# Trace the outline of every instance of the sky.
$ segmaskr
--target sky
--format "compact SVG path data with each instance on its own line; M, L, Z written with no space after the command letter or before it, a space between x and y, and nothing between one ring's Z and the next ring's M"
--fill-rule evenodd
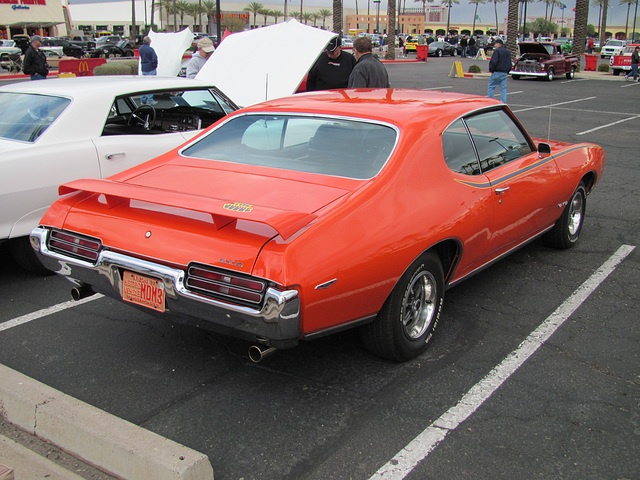
M451 11L451 22L472 23L475 6L470 4L465 0L459 0L460 4L453 4ZM620 0L609 0L609 14L607 18L607 25L619 25L624 27L627 13L627 6L618 4ZM494 3L478 6L478 15L483 23L495 23ZM371 0L343 0L343 8L355 8L356 2L358 2L359 13L367 13L367 2L370 1L370 12L375 12L375 4ZM532 1L527 5L527 17L535 16L544 18L545 12L545 4L540 2ZM332 9L332 0L303 0L303 5L311 5L321 8ZM238 11L253 1L260 1L265 4L277 3L277 0L222 0L226 3L238 3ZM599 7L590 6L588 23L598 26ZM498 4L498 16L500 23L507 15L507 1ZM69 0L69 3L74 4L98 3L107 2L113 0ZM571 10L575 7L575 0L570 0L564 13L566 17L573 17L575 13ZM422 0L406 0L406 8L419 8L422 4ZM634 6L632 6L629 19L629 29L633 23ZM289 7L299 5L301 0L289 0ZM387 0L382 0L381 11L386 11ZM563 13L555 6L554 15L560 17ZM440 0L435 0L428 5L438 5ZM636 24L640 25L640 17Z

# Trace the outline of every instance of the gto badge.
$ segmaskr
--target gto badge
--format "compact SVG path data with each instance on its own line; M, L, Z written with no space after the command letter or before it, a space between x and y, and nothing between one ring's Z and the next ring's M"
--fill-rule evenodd
M229 260L227 259L221 258L220 257L219 262L228 265L236 266L237 267L242 268L243 266L242 262L238 261Z
M228 210L240 212L251 212L253 208L254 207L250 204L239 202L235 202L233 203L227 203L223 205L223 208Z

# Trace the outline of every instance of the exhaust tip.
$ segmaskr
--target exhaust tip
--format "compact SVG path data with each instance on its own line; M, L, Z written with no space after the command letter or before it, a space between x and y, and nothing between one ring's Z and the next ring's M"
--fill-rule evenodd
M71 296L74 301L77 301L86 298L95 294L90 285L80 285L82 286L75 287L71 289Z
M256 345L254 345L249 348L248 353L249 358L252 362L257 363L261 362L265 358L272 354L276 351L276 347L267 347L267 348Z

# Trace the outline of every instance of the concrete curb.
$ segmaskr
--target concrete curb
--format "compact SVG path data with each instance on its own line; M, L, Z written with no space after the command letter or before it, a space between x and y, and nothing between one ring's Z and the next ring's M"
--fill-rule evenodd
M89 405L0 364L0 415L9 422L38 437L49 442L108 473L129 480L155 480L160 478L174 480L213 480L213 470L207 456Z

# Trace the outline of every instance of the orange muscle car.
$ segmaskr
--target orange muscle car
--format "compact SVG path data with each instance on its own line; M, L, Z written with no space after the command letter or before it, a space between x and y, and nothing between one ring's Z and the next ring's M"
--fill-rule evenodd
M61 198L49 209L30 238L44 265L75 282L75 298L98 291L148 311L255 342L249 356L258 361L262 353L350 327L359 327L366 347L374 354L400 362L422 354L439 320L445 290L538 236L559 249L574 246L583 226L587 196L603 174L604 149L594 144L534 143L506 105L485 97L451 93L386 89L360 89L317 92L278 99L241 109L224 118L183 146L110 178L72 181L60 187Z

